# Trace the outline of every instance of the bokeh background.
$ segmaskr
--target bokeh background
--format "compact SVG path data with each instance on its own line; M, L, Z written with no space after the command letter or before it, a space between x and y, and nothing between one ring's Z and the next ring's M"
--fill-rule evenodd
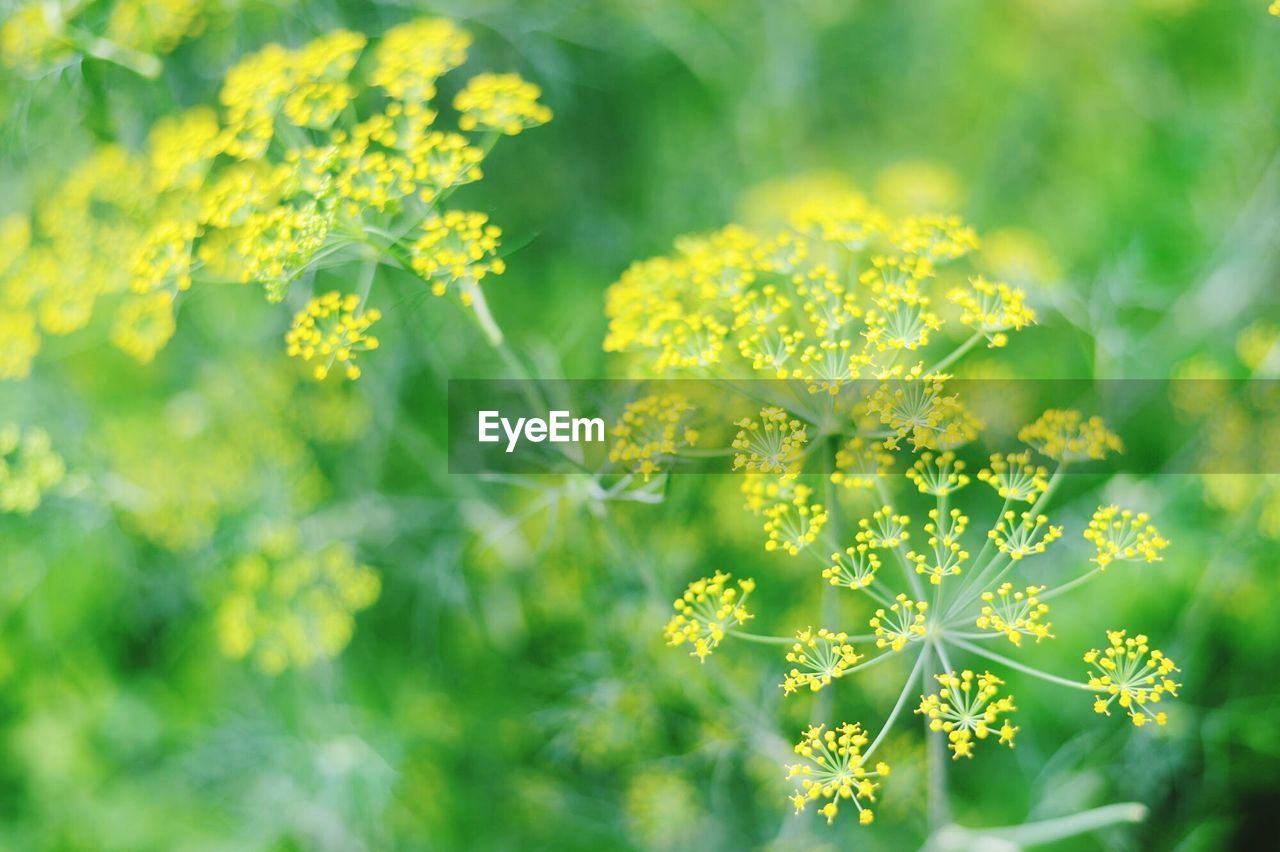
M168 349L143 367L107 345L104 329L48 342L28 380L0 384L0 421L45 428L69 473L33 513L0 513L0 849L906 848L924 841L923 745L904 732L892 784L872 830L791 815L772 737L793 738L801 721L781 711L775 648L727 645L703 666L661 642L671 599L690 579L722 569L759 580L758 632L789 633L813 610L819 585L764 550L730 477L677 477L660 506L598 506L573 477L508 484L446 474L445 381L508 375L508 366L453 304L410 294L384 304L383 344L354 385L310 383L279 351L288 316L253 287L193 290ZM294 45L339 26L375 35L417 14L452 16L476 36L471 62L537 81L556 119L498 148L466 198L506 231L509 271L488 288L495 315L525 366L539 377L606 377L622 368L603 352L603 291L631 261L668 251L675 236L768 217L771 204L809 184L850 184L896 212L956 210L980 229L990 261L1027 288L1043 320L999 354L1002 378L1274 377L1280 313L1280 23L1261 0L795 2L241 2L202 3L199 24L165 53L154 79L92 57L41 71L4 67L0 90L0 213L27 212L80 161L108 141L139 148L156 118L215 99L225 69L272 40ZM1184 693L1168 730L1135 732L1015 677L1023 730L1015 752L981 755L949 776L956 817L969 826L1012 824L1121 800L1150 806L1146 823L1077 838L1059 848L1221 849L1275 836L1280 808L1280 631L1276 617L1280 483L1266 477L1163 476L1071 482L1062 511L1078 530L1097 495L1141 501L1173 542L1163 563L1117 577L1054 610L1061 639L1036 659L1067 672L1103 628L1139 622L1183 666ZM379 598L357 614L351 643L335 658L273 674L220 652L217 621L248 543L279 535L347 540L378 576ZM839 700L881 716L897 690L867 674ZM759 710L754 719L725 706L726 693ZM113 3L82 4L101 17Z

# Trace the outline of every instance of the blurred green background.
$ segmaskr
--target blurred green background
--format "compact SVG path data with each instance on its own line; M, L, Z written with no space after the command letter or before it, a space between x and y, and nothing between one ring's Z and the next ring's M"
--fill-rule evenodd
M788 633L816 609L818 583L764 550L731 477L677 477L661 506L596 506L572 477L516 487L446 474L443 400L446 379L507 376L507 367L452 304L414 297L384 305L383 344L353 386L306 385L279 352L289 316L253 288L211 288L184 302L175 339L152 365L137 366L93 333L47 343L29 380L0 384L0 420L46 428L71 475L34 513L0 516L0 849L910 848L924 841L923 745L907 734L874 829L791 815L774 739L793 739L803 718L780 708L776 648L726 644L704 667L661 642L671 598L691 579L721 569L758 579L758 632ZM340 26L375 35L417 14L452 16L474 35L473 66L518 72L540 85L556 119L499 147L465 197L505 229L509 269L487 292L514 351L541 377L617 375L621 366L602 352L604 290L631 261L667 252L675 237L761 216L786 180L846 180L896 212L950 208L964 215L1022 278L1043 321L999 353L999 368L1022 377L1267 376L1280 313L1280 23L1261 0L1009 0L986 2L671 2L244 3L207 3L200 27L165 54L155 80L94 58L35 74L7 68L0 90L0 214L26 211L102 142L139 147L156 118L214 99L227 66L270 41L296 44ZM1140 623L1182 667L1185 687L1168 730L1135 732L1013 676L1023 730L1016 751L984 754L949 776L957 819L971 826L1010 824L1124 799L1152 807L1145 824L1077 838L1060 848L1239 849L1277 832L1280 766L1280 631L1274 614L1280 483L1264 477L1073 480L1060 504L1078 557L1078 531L1098 499L1141 501L1173 543L1163 563L1120 575L1054 610L1060 638L1035 659L1067 673L1106 627ZM240 553L279 525L350 542L381 579L381 598L358 615L351 643L337 658L272 676L219 652L216 617ZM873 670L837 700L881 719L902 675ZM759 718L727 710L722 690L738 693Z

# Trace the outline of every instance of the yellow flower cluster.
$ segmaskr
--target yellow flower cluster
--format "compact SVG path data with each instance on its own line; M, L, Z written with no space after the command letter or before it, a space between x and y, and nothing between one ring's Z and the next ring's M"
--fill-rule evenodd
M869 621L869 625L874 631L876 647L883 649L887 647L896 652L901 651L910 642L922 639L927 633L927 602L908 599L905 594L899 594L888 609L880 608Z
M874 814L868 805L875 802L880 782L874 779L887 777L890 773L890 765L879 761L871 770L866 767L863 751L869 741L860 724L846 723L826 731L824 725L812 726L803 732L801 740L794 748L794 753L801 758L801 762L787 766L787 779L799 779L799 785L791 799L797 813L803 812L810 801L827 800L817 811L831 824L838 814L840 801L851 801L858 810L860 824L867 825L873 822Z
M1025 305L1025 293L1004 283L994 283L981 276L971 278L968 287L953 288L948 294L948 299L961 308L959 321L985 337L990 348L998 348L1008 345L1008 331L1018 331L1036 322L1035 311Z
M1029 555L1044 553L1048 545L1062 536L1063 532L1061 527L1048 524L1048 517L1042 514L1032 515L1029 511L1018 514L1011 510L1004 512L987 535L997 546L1001 553L1007 554L1012 561L1019 561Z
M765 549L769 551L780 549L792 556L797 555L815 541L828 518L827 512L822 504L810 504L813 489L797 482L791 490L791 500L779 500L762 511L765 517L764 530L766 534Z
M608 457L609 462L640 475L647 481L654 474L669 469L681 450L695 445L698 439L698 432L689 426L688 420L696 408L684 395L676 393L648 395L627 404L619 420L611 429L612 442Z
M542 91L537 85L523 80L516 74L489 74L475 75L455 97L454 108L460 113L459 126L464 130L487 130L509 135L517 135L525 129L543 125L552 119L551 111L538 101Z
M425 280L430 281L434 295L443 296L451 286L459 286L459 295L464 304L470 304L474 298L477 283L490 274L501 275L505 270L505 262L496 256L502 230L488 222L486 214L474 212L448 211L444 215L432 214L422 223L421 234L411 245L412 268Z
M319 380L326 378L335 363L343 366L344 377L353 380L358 379L362 372L355 362L358 352L376 350L379 345L378 338L368 334L368 329L382 317L377 309L361 310L360 296L332 291L321 296L312 298L304 309L298 312L286 337L287 355L300 358L306 363L317 362L312 374Z
M1103 650L1093 649L1084 654L1084 661L1095 669L1088 673L1088 687L1106 696L1095 696L1094 709L1096 713L1109 715L1110 704L1116 703L1127 712L1133 724L1139 728L1151 721L1162 726L1167 723L1167 715L1162 711L1153 710L1151 705L1159 704L1165 696L1176 697L1179 685L1168 676L1178 670L1174 662L1160 651L1149 648L1147 635L1139 634L1130 637L1125 630L1107 631L1108 645Z
M795 474L801 466L804 448L808 440L806 428L802 422L789 416L782 408L771 406L761 409L758 420L744 418L736 423L740 430L735 437L731 445L735 452L733 465L735 470L763 473Z
M1047 411L1036 421L1020 430L1018 438L1049 458L1064 462L1069 462L1105 459L1111 452L1122 452L1123 444L1120 438L1108 430L1100 417L1094 416L1086 419L1079 411L1072 410L1052 409Z
M484 299L478 282L506 268L497 254L501 232L484 214L440 209L453 189L482 178L481 164L494 140L486 135L482 145L466 135L435 126L437 114L429 105L438 77L464 62L470 37L449 20L423 19L390 29L364 63L367 37L340 29L293 48L271 43L227 71L219 95L221 111L199 106L156 122L141 156L117 146L103 146L42 199L31 217L16 216L0 221L0 378L25 378L45 336L70 334L90 324L99 301L106 300L115 316L109 339L139 361L150 361L173 335L182 295L197 282L261 283L271 301L281 301L290 285L320 265L390 263L415 270L438 296L454 288L465 305ZM514 75L483 75L473 91L491 94L485 115L518 108L520 116L551 117ZM120 27L152 27L177 18L190 3L170 0L119 14ZM464 115L464 131L477 121Z
M22 428L12 423L2 423L0 427L0 513L29 514L39 507L46 493L63 482L66 472L63 459L52 447L52 440L46 431L37 427Z
M979 246L975 232L954 216L919 216L895 220L855 193L835 193L792 205L784 229L762 233L733 224L708 235L679 238L674 254L634 263L606 293L606 313L610 321L605 350L640 354L654 372L799 379L813 391L837 392L861 376L884 377L902 354L926 348L945 322L932 306L940 294L938 266L960 259ZM976 279L968 299L961 299L961 318L997 339L1035 320L1017 289Z
M667 624L664 632L670 645L678 647L686 643L694 648L690 653L702 662L711 654L724 638L728 629L744 623L753 617L745 608L746 600L755 587L753 579L742 579L730 586L731 574L717 571L713 577L699 579L689 585L683 595L673 603L676 613Z
M1097 509L1083 534L1084 538L1095 545L1097 553L1093 560L1103 570L1114 561L1144 561L1149 564L1163 559L1160 553L1169 543L1150 522L1149 515L1111 505Z
M975 623L978 628L1003 633L1015 645L1020 645L1023 635L1034 636L1037 643L1044 638L1052 638L1051 623L1040 620L1049 613L1049 606L1037 597L1044 590L1044 586L1028 586L1023 590L1015 591L1012 583L1005 582L994 591L987 591L980 594L983 604Z
M966 466L964 462L957 459L953 451L947 451L940 454L924 451L905 474L916 486L920 493L940 497L945 497L966 486L970 481L970 477L963 473Z
M793 664L780 687L784 690L784 695L789 695L806 686L814 693L841 676L862 658L848 641L848 633L835 632L822 628L815 632L810 627L796 633L797 641L786 654L786 661Z
M1015 711L1012 696L998 697L1003 681L989 672L978 675L966 669L958 676L953 672L936 675L936 679L942 688L939 692L924 697L916 712L928 718L930 730L946 732L954 760L961 757L972 758L975 740L985 740L993 732L998 734L999 742L1012 747L1015 734L1019 730L1005 718L997 731L995 727L1001 716Z
M270 542L261 552L242 556L230 570L231 588L218 607L215 617L220 648L230 659L242 659L250 655L263 671L274 676L291 666L302 667L337 656L348 644L355 630L354 614L371 606L380 597L380 578L372 568L357 563L350 548L337 543L313 552L299 550L295 535L285 534Z
M831 554L832 565L824 569L822 575L831 585L857 589L866 587L873 581L881 563L877 554L863 539L843 551Z
M1034 503L1047 488L1049 473L1045 467L1032 464L1030 451L1014 454L992 454L988 467L980 471L978 475L979 480L991 486L1001 498L1011 502L1021 502Z
M970 553L962 547L961 540L970 519L963 515L959 508L952 508L947 514L941 514L937 508L929 511L929 520L923 528L928 537L927 542L934 552L930 555L908 551L905 559L914 564L917 574L927 575L931 584L939 585L943 577L961 574L961 565L969 559Z

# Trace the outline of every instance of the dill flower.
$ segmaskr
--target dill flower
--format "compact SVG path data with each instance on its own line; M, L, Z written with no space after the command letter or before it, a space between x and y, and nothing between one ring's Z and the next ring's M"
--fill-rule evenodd
M28 310L0 310L0 380L25 378L30 374L32 363L41 348L41 338L38 332L36 315Z
M858 811L860 824L866 825L873 822L874 814L868 805L876 801L876 792L882 784L876 780L890 775L890 766L882 761L869 770L865 765L863 751L869 740L858 723L846 723L825 731L825 725L812 726L803 732L801 740L793 749L802 761L787 766L787 779L799 779L799 786L791 798L797 814L804 811L810 801L827 800L817 811L831 824L838 815L840 800L852 801Z
M933 550L932 559L927 555L910 551L905 555L908 561L915 564L917 573L928 576L931 584L939 585L943 577L961 574L961 565L969 559L969 554L960 544L969 520L958 508L952 508L948 514L940 514L936 508L929 511L929 521L923 526L928 538L927 543Z
M1120 452L1124 449L1121 439L1107 429L1102 419L1097 416L1086 418L1077 410L1050 409L1033 423L1020 430L1018 438L1046 456L1064 462L1105 459L1111 452Z
M1007 501L1034 503L1048 487L1049 473L1045 467L1033 465L1029 451L1015 454L992 454L989 465L978 473L978 479L994 488L999 496Z
M509 135L517 135L525 129L539 126L551 120L552 114L549 108L537 101L542 91L537 85L526 81L514 73L498 74L487 73L474 76L456 96L453 105L460 114L458 125L463 130L490 130Z
M46 431L37 427L22 428L12 423L2 423L0 427L0 513L29 514L39 507L45 494L60 484L65 478L66 471L63 459L52 447L52 440Z
M758 421L746 417L735 423L740 428L731 445L735 451L733 470L744 470L748 472L797 474L801 467L804 448L808 440L807 429L801 421L793 418L784 410L778 407L769 406L761 409Z
M186 291L192 286L192 262L191 247L198 234L198 226L190 222L162 222L150 230L136 251L131 268L131 289L136 293L147 293L161 290Z
M981 276L970 278L968 287L953 288L948 294L948 299L961 308L960 322L985 336L990 348L1004 347L1008 342L1008 330L1020 330L1036 321L1036 313L1025 305L1025 293L1004 283L994 283Z
M359 352L376 350L379 345L378 338L367 333L369 328L382 317L377 309L362 310L361 300L358 295L332 291L320 296L312 298L304 309L298 312L285 338L288 356L302 358L304 363L317 362L312 374L318 381L326 378L335 363L343 366L345 378L353 380L360 378L361 371L355 362Z
M176 322L174 316L174 295L167 291L159 291L131 297L123 302L117 312L110 334L111 343L142 364L150 363L158 352L166 345L176 331Z
M1044 590L1044 586L1028 586L1023 590L1015 591L1012 583L1004 582L994 592L988 591L981 593L983 604L976 622L977 628L1003 633L1015 645L1020 645L1022 635L1034 636L1037 642L1046 637L1052 638L1050 622L1040 622L1048 613L1050 607L1036 597Z
M1030 555L1044 553L1048 545L1062 536L1064 530L1059 526L1048 525L1048 517L1042 514L1033 516L1030 512L1024 512L1019 515L1011 510L1005 512L987 535L997 546L1000 551L1016 562Z
M475 212L449 211L442 215L433 213L423 222L421 235L411 246L411 261L413 268L421 277L430 282L433 294L443 296L452 285L460 284L473 286L489 274L500 275L505 271L505 262L496 256L502 230L488 222L486 214ZM472 294L467 288L458 293L464 304L471 304Z
M927 632L926 622L927 602L910 600L904 593L896 596L896 602L887 609L881 608L876 610L874 615L869 621L869 625L874 631L876 647L882 649L887 647L895 652L900 651L910 642L923 638Z
M1168 677L1171 673L1179 671L1174 662L1160 651L1149 648L1147 635L1139 634L1130 637L1125 630L1108 630L1108 646L1102 650L1092 649L1084 655L1084 661L1094 668L1087 674L1089 687L1107 697L1095 696L1094 709L1096 713L1110 715L1109 708L1114 702L1126 710L1133 724L1140 728L1151 720L1162 727L1167 721L1167 715L1162 711L1153 710L1151 705L1159 704L1165 696L1176 697L1179 684Z
M942 688L939 692L924 697L916 712L928 718L930 730L946 732L954 761L961 757L972 758L975 740L985 740L991 733L997 733L1000 743L1013 747L1013 741L1018 728L1005 719L999 729L994 728L1001 716L1016 711L1012 696L998 697L1003 681L988 671L978 675L969 670L964 670L957 676L954 671L934 676Z
M66 35L64 14L59 5L42 2L27 2L15 10L0 27L0 62L10 68L29 75L38 73L47 67L69 61L75 54Z
M945 394L945 383L949 376L938 374L923 374L918 367L904 373L894 371L885 376L886 381L876 386L866 403L867 409L894 433L885 443L886 448L895 450L900 439L909 439L914 449L946 450L966 443L976 437L979 425L964 408L955 394Z
M810 627L796 633L797 641L786 654L786 661L795 665L786 675L781 687L788 696L806 685L812 692L817 692L842 675L862 658L848 642L848 633L834 632L821 627L816 633Z
M647 481L653 475L669 468L682 449L695 446L699 434L686 422L696 407L681 393L649 395L628 403L618 421L609 432L613 440L608 455L608 461L639 474Z
M276 675L291 666L302 667L337 656L348 644L355 630L354 614L369 607L379 598L381 587L379 576L371 567L357 563L350 547L337 543L313 552L300 550L295 536L288 534L274 537L261 552L241 556L230 568L230 588L214 615L221 652L233 660L252 655L256 664L267 674Z
M867 542L860 540L856 544L845 549L843 553L839 552L831 554L832 565L823 569L822 576L835 586L842 586L852 589L864 588L872 582L881 564L879 557Z
M1150 522L1149 514L1142 512L1137 513L1113 505L1097 509L1083 534L1084 538L1095 545L1098 554L1092 560L1103 570L1114 561L1144 561L1148 564L1162 560L1160 553L1169 543Z
M689 585L683 595L673 603L676 613L663 630L669 645L677 647L688 642L694 649L689 653L703 661L717 648L729 629L742 624L753 617L745 608L746 600L755 587L755 581L751 579L738 580L736 585L729 585L732 574L717 571L712 577L699 579Z
M855 435L844 442L836 452L834 463L835 470L831 473L829 478L832 483L852 489L870 489L875 487L878 477L892 466L894 459L893 455L885 450L880 443L867 440Z
M947 451L940 454L924 451L907 471L906 475L916 486L921 493L939 497L945 497L965 487L970 481L970 477L963 473L966 467L964 462L957 459L953 451Z
M866 542L870 547L880 549L896 548L910 538L908 527L911 519L907 515L895 515L892 506L885 505L874 511L871 517L858 520L862 531L858 535L858 540Z
M391 97L408 102L425 102L435 97L437 80L449 71L463 64L472 40L470 35L450 20L441 18L423 18L395 26L386 32L374 51L374 67L369 82L385 90Z
M762 511L766 518L764 529L767 535L765 547L768 551L781 549L793 557L816 540L828 517L824 505L808 503L814 490L802 484L796 484L792 490L791 499L778 502Z
M175 189L196 190L202 185L215 157L222 152L225 142L216 111L207 106L197 106L175 115L161 118L152 127L147 139L148 170L152 187L159 193Z

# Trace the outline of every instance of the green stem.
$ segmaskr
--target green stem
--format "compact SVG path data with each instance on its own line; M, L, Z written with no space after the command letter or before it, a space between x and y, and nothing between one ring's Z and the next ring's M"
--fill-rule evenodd
M960 345L951 353L926 371L926 375L938 373L949 366L965 354L985 336L982 331L978 331Z
M880 731L864 753L862 759L864 763L868 760L884 739L902 710L925 661L926 654L922 649L898 699Z
M1096 567L1083 575L1058 587L1038 595L1039 600L1044 601L1058 596L1086 582L1091 579L1102 571L1102 567Z
M1089 692L1095 691L1086 684L1060 677L1020 663L1002 655L997 654L963 640L955 639L953 644L970 652L1029 675L1039 678L1048 682Z

